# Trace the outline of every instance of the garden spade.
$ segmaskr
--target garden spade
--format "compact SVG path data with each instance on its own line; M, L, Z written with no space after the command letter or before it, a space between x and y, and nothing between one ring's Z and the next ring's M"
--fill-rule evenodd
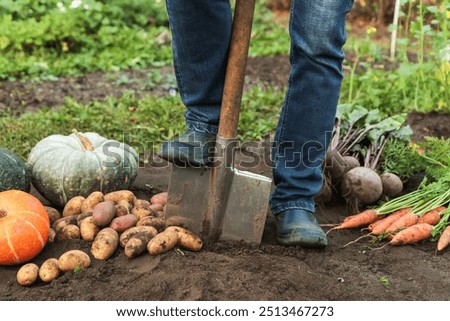
M242 96L249 45L255 4L255 0L237 0L234 12L233 26L221 110L219 126L216 142L214 160L211 167L181 167L173 164L168 191L168 200L165 211L166 225L176 225L184 227L201 236L205 242L214 242L218 240L242 240L254 243L261 243L268 207L268 202L271 186L271 178L249 172L240 170L235 167L235 152L237 144L237 129Z

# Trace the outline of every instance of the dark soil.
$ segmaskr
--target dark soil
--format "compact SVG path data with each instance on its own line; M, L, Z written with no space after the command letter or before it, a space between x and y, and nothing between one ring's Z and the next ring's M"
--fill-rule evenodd
M358 230L332 231L329 235L329 246L322 250L279 246L275 240L275 227L273 219L269 215L262 243L258 246L239 242L219 242L207 245L199 252L171 252L159 256L143 255L129 261L120 248L108 261L92 260L92 266L79 273L68 272L47 285L39 281L30 287L22 287L15 281L19 266L0 267L0 300L120 300L281 300L411 300L438 301L450 299L450 250L435 255L435 242L427 241L412 245L397 247L388 246L382 249L374 249L383 244L371 244L365 239L346 247L342 246L365 233ZM64 96L71 96L77 100L86 102L112 95L120 95L125 90L134 90L140 95L152 92L142 87L143 79L147 79L148 72L124 72L132 82L120 85L113 81L121 76L111 77L96 73L77 78L61 78L58 82L32 83L0 83L0 104L21 111L33 111L45 106L56 107L62 103ZM249 59L247 86L257 82L284 87L289 66L287 57ZM153 166L151 161L146 167L140 169L133 188L138 197L148 198L155 193L167 190L171 166ZM450 124L448 116L435 113L424 115L412 112L408 119L415 133L414 139L419 140L426 136L450 137ZM58 257L65 251L71 249L81 249L89 253L90 244L82 240L48 243L44 249L32 262L39 265L47 258ZM319 203L317 216L321 224L338 223L348 214L343 203L335 201L327 204ZM270 176L270 167L262 165L254 171ZM256 143L261 152L269 153L268 142ZM159 95L169 94L166 89L155 87L153 93ZM34 194L46 202L34 189Z

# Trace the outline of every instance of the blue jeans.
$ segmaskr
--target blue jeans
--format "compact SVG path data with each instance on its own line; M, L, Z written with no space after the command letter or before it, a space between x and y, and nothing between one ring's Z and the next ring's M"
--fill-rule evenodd
M353 0L292 0L289 31L291 39L290 57L291 67L288 85L276 132L272 153L274 182L276 187L271 196L270 202L273 214L277 214L287 209L315 210L314 198L320 191L323 182L321 166L332 132L342 79L342 63L344 56L342 49L346 39L345 24L346 16L353 4ZM232 14L229 0L166 0L173 40L174 66L181 97L187 108L185 115L187 127L192 130L216 134L218 127L232 21Z

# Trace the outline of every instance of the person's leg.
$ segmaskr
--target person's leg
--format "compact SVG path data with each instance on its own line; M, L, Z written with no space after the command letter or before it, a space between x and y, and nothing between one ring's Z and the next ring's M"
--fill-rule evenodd
M351 8L354 0L292 0L290 26L291 45L290 60L292 66L286 95L277 129L273 151L273 174L276 187L271 197L271 208L280 223L278 237L280 243L288 245L295 244L317 246L325 246L327 243L325 235L315 220L313 213L315 209L313 198L319 193L322 185L322 163L333 127L342 77L342 63L344 56L342 49L346 39L345 27L346 15Z
M192 1L166 0L166 4L172 36L173 60L178 86L182 100L186 107L185 118L188 131L175 141L164 144L160 153L162 157L173 161L190 162L194 165L202 164L207 153L207 149L212 146L214 137L217 132L224 84L228 50L231 35L232 19L230 0L198 0Z

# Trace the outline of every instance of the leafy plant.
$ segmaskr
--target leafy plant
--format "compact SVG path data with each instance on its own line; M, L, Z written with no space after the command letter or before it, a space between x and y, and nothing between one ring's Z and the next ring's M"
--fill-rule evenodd
M161 18L165 13L161 1L148 2L142 1L135 2L111 1L106 4L94 0L51 2L22 0L17 2L7 1L2 4L5 11L0 17L0 79L8 79L32 77L37 78L48 78L49 76L74 75L93 70L114 70L126 68L139 68L153 64L168 64L171 60L171 49L169 44L157 40L160 34L167 31L167 18ZM159 18L153 18L157 11Z
M390 282L387 276L380 276L379 279L380 284L386 288L387 289L389 288Z
M390 172L396 174L403 180L409 179L412 175L425 171L429 166L428 162L419 154L418 148L420 147L408 141L399 139L392 139L387 144L383 152L381 167L383 172Z
M83 271L83 268L81 266L77 265L77 267L76 265L73 272L75 273L79 273Z

